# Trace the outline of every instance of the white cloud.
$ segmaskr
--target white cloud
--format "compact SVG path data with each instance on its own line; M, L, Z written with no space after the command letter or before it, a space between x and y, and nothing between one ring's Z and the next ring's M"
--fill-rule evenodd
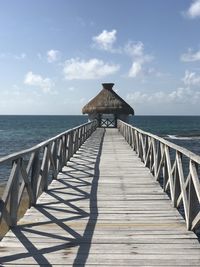
M188 49L188 52L183 54L182 56L181 54L181 61L187 62L191 62L200 61L200 50L196 52L195 51L194 53L192 49Z
M134 78L142 74L144 75L145 73L148 74L152 73L152 68L148 69L147 70L144 66L145 64L150 62L153 60L153 56L149 55L150 54L145 54L144 49L144 44L140 41L136 42L129 42L125 45L124 50L128 55L132 57L133 62L128 74L129 77ZM155 73L155 70L154 71Z
M184 104L188 103L193 104L197 104L200 100L200 92L187 87L186 88L182 87L180 87L173 91L169 92L165 92L159 91L151 93L147 92L143 93L139 91L132 93L127 94L126 98L127 100L128 101L134 105L135 104L150 104L154 105L163 104Z
M0 58L3 59L12 59L19 60L23 60L27 57L26 53L22 52L21 54L14 54L7 52L9 53L0 53Z
M53 83L51 79L49 78L44 78L40 75L39 74L35 74L31 71L29 72L25 75L24 84L41 88L44 93L52 92L51 91L51 90L54 84Z
M26 58L28 56L24 53L19 54L21 55L15 55L14 58L18 60L22 60Z
M81 60L78 58L71 58L73 59L66 60L65 63L63 71L65 76L65 79L69 80L78 79L88 80L91 79L98 79L115 73L119 70L120 66L118 65L105 63L101 60L94 58L87 61L83 60Z
M196 86L200 86L200 75L197 74L193 72L186 71L183 79L182 80L184 84L183 86L176 89L168 92L164 91L148 92L135 91L135 92L127 94L126 98L130 103L135 104L150 104L156 106L154 105L175 104L198 104L200 100L200 90L196 90Z
M138 42L129 42L126 44L124 49L127 54L134 57L139 57L143 56L144 50L144 44L140 41Z
M192 72L191 72L187 70L185 73L185 75L183 79L184 84L188 86L200 86L200 75L196 74L198 73Z
M125 45L124 50L126 53L134 59L143 63L151 62L154 58L153 56L145 53L144 49L144 45L141 41L135 42L131 42L133 41L129 42Z
M144 50L144 46L143 42L139 41L130 41L127 43L122 47L115 47L113 46L117 39L116 37L117 31L115 30L110 31L104 30L97 36L93 37L94 45L96 47L100 49L114 53L122 54L123 53L127 54L128 56L132 58L132 63L131 67L128 72L128 77L135 78L141 75L145 76L147 74L154 73L158 73L155 69L152 73L152 68L145 68L145 64L149 63L150 62L154 59L152 55L148 54L146 54Z
M55 61L59 60L60 56L60 51L51 49L52 50L47 51L47 59L49 63L55 62Z
M114 44L116 40L116 36L117 32L114 28L112 31L103 30L99 35L95 36L92 38L96 47L100 49L109 51L113 51L113 44Z
M190 7L189 8L186 12L186 16L187 16L192 19L199 17L200 17L200 0L194 0Z
M134 78L138 76L142 71L142 63L138 61L139 62L135 61L137 62L133 62L132 67L130 68L128 76Z

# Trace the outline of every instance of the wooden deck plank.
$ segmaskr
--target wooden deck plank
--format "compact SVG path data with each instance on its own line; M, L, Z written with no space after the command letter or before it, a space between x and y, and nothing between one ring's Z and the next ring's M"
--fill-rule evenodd
M103 140L103 129L97 129L76 154L58 176L58 180L54 180L50 186L48 191L42 194L36 207L31 207L20 221L18 226L11 229L0 243L0 263L4 266L116 266L200 266L200 245L194 233L186 230L185 222L176 209L174 209L167 195L163 193L161 188L128 145L116 129L107 129Z

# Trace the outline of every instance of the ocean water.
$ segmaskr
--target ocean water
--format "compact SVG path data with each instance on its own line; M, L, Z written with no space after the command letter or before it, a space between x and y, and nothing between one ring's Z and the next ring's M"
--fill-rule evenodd
M87 122L87 116L0 116L0 157L31 147L66 130ZM135 116L130 118L130 124L147 131L163 137L181 146L183 146L195 153L200 155L200 116ZM8 178L5 174L5 170L6 166L0 166L0 182L5 182Z
M15 152L28 148L56 135L62 132L79 125L84 123L88 121L87 116L0 116L0 157Z
M175 143L186 148L191 151L199 155L200 155L200 116L134 116L130 118L129 123L148 132L158 135L166 139L171 142Z

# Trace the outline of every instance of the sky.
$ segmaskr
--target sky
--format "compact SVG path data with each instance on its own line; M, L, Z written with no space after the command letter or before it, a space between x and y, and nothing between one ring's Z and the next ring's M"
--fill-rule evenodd
M102 89L102 83L115 83L114 90L134 108L136 115L200 115L200 0L67 0L0 0L0 114L72 115L81 114L82 107Z

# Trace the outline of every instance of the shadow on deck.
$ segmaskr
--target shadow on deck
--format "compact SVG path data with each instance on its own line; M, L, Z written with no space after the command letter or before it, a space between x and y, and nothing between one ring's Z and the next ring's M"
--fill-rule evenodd
M54 180L51 184L48 191L42 194L36 207L32 207L20 221L18 226L9 231L0 244L0 261L3 266L101 266L160 266L200 266L199 243L195 234L187 229L184 220L173 206L170 199L163 191L158 183L138 156L127 143L117 129L107 129L104 136L104 129L97 129L67 164L58 176L58 180Z
M71 262L73 266L79 265L84 266L90 251L91 242L96 224L98 215L97 196L97 192L99 176L99 164L102 150L102 146L104 135L104 130L102 129L95 132L74 156L63 170L58 176L58 180L54 180L50 186L48 191L42 194L37 205L29 210L24 217L19 221L19 225L11 229L4 238L0 245L0 254L1 252L0 262L3 266L15 264L20 266L25 265L51 265L56 263L63 265L63 261L67 262L70 255L70 249L76 248L75 258ZM58 255L62 258L61 263Z

